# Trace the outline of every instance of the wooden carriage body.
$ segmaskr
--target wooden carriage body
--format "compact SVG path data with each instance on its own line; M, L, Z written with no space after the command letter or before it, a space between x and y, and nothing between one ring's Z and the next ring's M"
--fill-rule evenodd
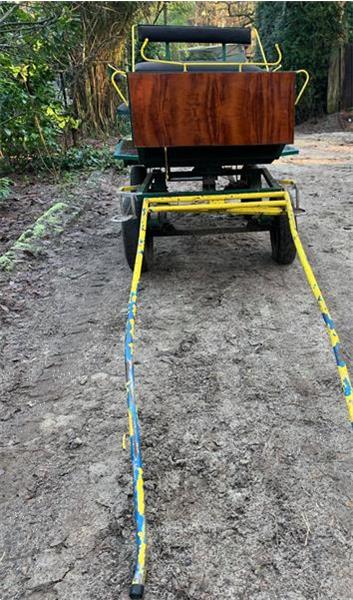
M134 144L139 148L208 147L218 147L284 145L293 142L294 128L295 72L261 72L196 72L174 73L152 72L135 72L128 75L129 92Z

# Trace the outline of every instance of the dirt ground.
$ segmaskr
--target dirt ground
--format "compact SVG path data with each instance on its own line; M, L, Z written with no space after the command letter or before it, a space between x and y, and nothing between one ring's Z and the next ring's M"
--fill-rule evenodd
M333 360L320 316L298 262L282 269L271 261L269 233L156 240L155 270L143 276L139 308L136 377L138 386L145 466L149 547L146 600L219 600L353 600L352 548L353 506L353 439ZM119 225L111 220L119 211L115 193L119 181L110 174L96 175L94 195L82 181L79 193L90 195L84 213L58 238L50 241L42 258L29 257L13 275L1 275L1 509L0 554L1 600L113 600L126 598L134 555L130 460L120 441L127 428L124 384L123 341L130 277L122 252ZM344 353L353 371L352 295L353 291L353 133L302 134L296 139L302 154L279 161L272 169L273 174L296 178L302 191L302 204L308 213L299 220L301 236L340 333Z

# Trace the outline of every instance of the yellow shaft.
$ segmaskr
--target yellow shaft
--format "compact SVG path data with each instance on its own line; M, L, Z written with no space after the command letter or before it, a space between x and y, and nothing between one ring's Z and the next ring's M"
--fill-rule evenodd
M285 192L287 204L287 212L290 228L295 246L297 250L298 256L312 292L317 302L325 323L331 346L335 356L338 372L346 402L350 420L353 428L353 391L347 367L345 362L341 356L339 337L335 329L334 324L323 296L311 267L301 242L297 229L293 210L290 198L289 193Z

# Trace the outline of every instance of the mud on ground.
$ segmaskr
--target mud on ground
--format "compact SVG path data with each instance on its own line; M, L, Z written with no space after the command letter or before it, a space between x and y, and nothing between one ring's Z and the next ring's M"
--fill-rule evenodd
M331 354L320 317L298 262L284 269L271 262L269 234L262 234L157 240L155 270L143 276L140 295L136 365L145 464L149 550L146 600L215 600L221 598L245 600L353 600L352 550L353 470L353 439ZM126 598L134 552L129 453L122 450L121 440L126 428L123 355L123 340L130 276L123 257L118 225L111 220L118 211L115 193L119 180L103 174L96 179L96 189L80 219L48 247L45 257L28 260L14 275L1 275L1 505L1 600L113 600ZM353 277L353 136L349 133L300 135L301 155L279 161L272 169L274 174L298 179L307 215L299 220L302 240L335 319L347 361L353 365L352 307Z

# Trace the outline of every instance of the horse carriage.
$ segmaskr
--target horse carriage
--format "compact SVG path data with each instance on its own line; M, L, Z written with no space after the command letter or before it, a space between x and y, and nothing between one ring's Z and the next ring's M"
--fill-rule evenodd
M167 236L268 231L273 261L281 265L289 265L298 256L323 318L334 354L350 418L353 423L353 394L346 365L341 355L339 341L333 322L298 235L296 217L301 211L298 191L294 180L277 180L269 173L268 166L280 157L299 152L292 146L294 139L295 105L299 102L309 80L309 74L303 69L297 72L281 70L282 53L276 44L277 59L271 63L267 60L257 31L248 28L137 25L132 30L132 71L127 73L113 67L111 80L123 103L118 110L131 120L133 138L119 141L115 156L130 167L130 183L121 189L122 233L126 260L133 272L126 331L125 355L130 447L133 470L137 557L130 593L130 598L142 598L145 584L147 547L140 431L136 399L133 361L138 288L141 273L152 268L154 243L158 237ZM171 43L200 44L219 44L219 58L215 61L203 60L179 61L171 59ZM170 220L174 213L215 215L210 226L179 228ZM250 45L253 36L257 41L262 59L254 62L248 61L243 48ZM165 43L164 59L149 57L148 44ZM199 191L178 191L179 182L199 185ZM235 62L226 50L228 45L235 45L240 49ZM216 216L228 214L227 226L218 223ZM127 80L128 99L121 88L121 80ZM136 41L140 46L140 60L136 61ZM296 96L296 77L303 78Z

